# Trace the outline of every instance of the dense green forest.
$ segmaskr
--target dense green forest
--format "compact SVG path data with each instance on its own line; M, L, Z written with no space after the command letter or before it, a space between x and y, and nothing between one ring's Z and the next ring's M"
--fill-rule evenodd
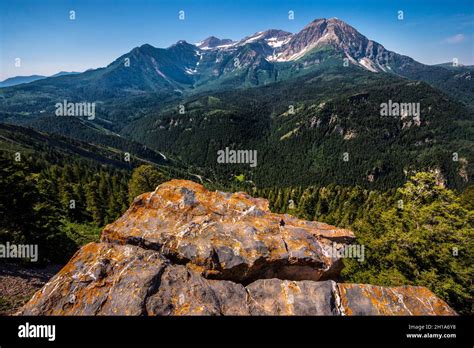
M470 159L474 156L471 140L474 133L473 112L425 83L405 80L389 76L368 75L363 72L327 69L323 74L306 76L292 80L257 88L217 92L184 98L167 105L159 112L153 113L127 125L121 132L123 136L144 143L151 149L159 150L202 169L207 177L217 180L226 180L233 176L243 175L260 187L326 185L336 183L347 186L359 185L371 189L386 189L400 187L413 172L425 169L440 170L449 187L464 188L472 177L473 169ZM420 124L416 124L411 118L380 117L380 105L389 100L416 101L420 103ZM227 148L238 150L257 150L258 164L255 169L248 166L216 163L217 151ZM182 113L178 112L181 104Z
M54 103L45 101L53 96L31 99L34 94L50 84L62 84L71 77L8 89L0 91L0 118L2 122L32 127L38 130L129 153L156 164L173 166L180 165L215 181L225 181L232 177L241 175L262 187L328 185L334 182L347 186L359 185L371 189L386 189L400 187L413 172L426 169L437 170L442 173L449 187L461 189L471 181L474 171L471 159L474 155L471 140L474 134L473 107L425 82L408 80L392 74L376 74L354 67L345 67L327 62L274 83L245 88L194 89L181 93L132 95L126 98L105 99L97 104L97 115L93 121L82 118L54 117ZM227 147L238 150L255 150L258 154L258 167L225 165L217 164L217 152ZM380 105L390 100L397 102L420 102L420 124L415 123L411 117L380 117ZM451 75L449 70L438 67L434 69Z
M470 186L461 194L439 185L434 173L419 172L401 187L385 191L368 190L359 186L349 187L332 184L327 186L258 188L237 177L225 187L216 183L205 184L211 189L247 190L251 195L269 198L272 211L291 214L305 219L322 221L354 230L357 238L356 243L365 245L365 260L345 259L346 267L342 274L344 281L395 286L407 284L426 286L462 313L469 313L473 259L469 252L473 249L474 187ZM31 156L16 162L12 153L2 153L0 157L0 243L10 242L30 244L38 244L40 252L40 264L46 262L65 263L82 244L98 240L102 228L119 217L138 194L152 190L159 184L171 178L169 174L152 165L140 165L132 171L72 158L52 160L48 155Z
M1 154L0 159L0 243L38 244L40 252L39 259L41 264L48 262L65 263L81 245L93 241L98 241L102 228L115 220L125 212L131 202L138 194L154 190L157 185L169 179L165 173L150 165L138 166L131 177L129 171L117 169L109 166L96 165L76 159L58 162L53 164L41 156L31 157L22 161L16 161Z
M41 262L65 262L78 247L84 243L98 239L101 227L117 218L128 206L128 172L91 165L75 161L65 164L52 164L39 157L29 160L17 162L2 155L0 159L1 168L0 185L0 218L1 224L0 241L21 244L38 244Z
M102 228L119 217L128 207L131 200L136 196L138 191L143 192L153 190L150 182L142 182L142 171L149 175L155 184L172 177L180 177L189 178L189 174L177 168L153 166L145 163L153 163L131 154L129 161L125 160L123 153L117 149L109 147L100 147L72 139L38 132L28 128L0 124L0 243L38 244L40 252L39 259L41 264L48 262L65 263L79 247L88 242L98 240ZM131 171L137 168L131 181ZM158 173L160 180L152 173Z

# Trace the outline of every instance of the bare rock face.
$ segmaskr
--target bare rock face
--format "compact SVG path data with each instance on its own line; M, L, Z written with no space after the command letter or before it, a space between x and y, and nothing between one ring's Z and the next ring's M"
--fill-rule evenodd
M340 315L340 312L336 305L333 291L337 283L331 280L318 282L312 281L292 281L276 279L259 280L247 286L249 310L252 315Z
M130 245L123 246L104 243L90 243L80 249L63 269L57 274L39 291L32 298L20 312L24 315L138 315L145 314L145 305L144 301L149 293L159 284L161 274L167 261L158 253Z
M245 301L247 294L243 285L229 281L222 281L208 280L200 276L199 274L180 265L172 265L166 269L162 277L162 281L157 292L148 299L147 304L147 313L150 315L250 315Z
M454 315L456 314L445 302L438 298L430 291L427 288L415 286L406 286L389 288L365 284L338 284L338 287L343 314L348 315L401 315L405 316L410 315Z
M387 288L369 285L351 284L338 284L333 280L342 267L342 260L330 253L331 248L338 248L355 239L352 232L317 222L302 221L288 215L273 214L269 211L267 201L253 198L243 193L209 192L200 185L189 181L174 180L159 186L154 192L140 195L121 218L104 229L101 242L84 245L63 269L50 280L17 314L22 315L456 315L446 303L436 297L427 288L413 287Z
M312 280L326 279L338 274L342 266L341 259L330 255L332 248L341 248L345 243L354 240L353 232L322 223L299 220L291 216L270 213L267 200L253 198L244 193L208 192L203 186L189 181L173 180L158 187L154 192L144 194L136 198L128 211L119 219L105 228L102 235L102 241L125 244L133 244L158 251L164 256L181 264L187 264L206 278L231 280L236 282L247 283L260 278L277 278L297 280L307 279Z

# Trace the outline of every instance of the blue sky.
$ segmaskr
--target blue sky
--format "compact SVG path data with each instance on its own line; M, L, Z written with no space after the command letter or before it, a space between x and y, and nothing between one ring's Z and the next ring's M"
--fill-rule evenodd
M432 64L450 61L457 57L462 64L474 64L474 1L373 0L332 0L328 1L312 0L252 0L31 0L0 0L0 80L13 76L37 74L50 75L60 71L82 71L107 65L116 58L137 46L147 43L157 47L166 47L181 39L193 43L211 35L221 38L239 39L258 31L273 28L296 32L316 18L338 17L354 27L367 37L382 44L388 49L410 56L423 63ZM76 11L76 20L69 20L69 10ZM178 13L181 9L185 11L185 21L179 20ZM288 20L288 10L295 11L295 20ZM404 20L398 20L397 13L401 9L404 13ZM21 58L21 67L15 67L15 58Z

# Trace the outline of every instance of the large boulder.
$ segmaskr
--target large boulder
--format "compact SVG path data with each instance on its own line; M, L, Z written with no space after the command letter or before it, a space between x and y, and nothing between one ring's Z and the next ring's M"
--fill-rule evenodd
M289 215L273 214L268 207L268 201L251 197L244 193L209 192L203 186L190 181L173 180L159 186L154 192L143 194L136 198L127 212L115 222L106 226L102 235L102 241L125 244L132 244L159 251L162 255L181 264L187 264L206 278L231 280L236 282L247 283L262 278L278 278L296 280L316 280L332 278L338 274L342 267L342 261L338 254L330 251L339 249L355 238L352 232L322 223L297 219Z
M299 220L290 216L270 213L266 200L253 198L243 193L228 194L220 192L210 192L194 182L173 180L158 187L154 192L139 196L128 211L119 219L105 228L100 243L91 243L82 247L62 270L57 274L19 311L18 315L456 315L446 303L435 296L425 287L408 287L390 288L358 284L343 284L335 282L343 261L332 250L343 247L354 239L352 232L321 223Z

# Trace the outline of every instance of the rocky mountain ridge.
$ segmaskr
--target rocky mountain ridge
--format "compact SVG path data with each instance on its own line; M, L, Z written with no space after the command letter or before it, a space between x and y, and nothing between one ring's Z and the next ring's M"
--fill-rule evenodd
M267 200L253 198L244 193L211 192L191 181L173 180L161 185L153 192L140 195L122 217L104 229L100 243L90 243L81 248L64 268L55 276L19 311L17 315L456 315L451 308L425 288L408 286L389 288L370 285L337 283L337 279L342 265L342 254L331 252L348 246L355 239L352 232L322 223L297 219L291 216L270 213Z
M395 64L394 57L398 56L399 60L403 60L402 56L387 50L377 42L370 40L355 29L340 19L334 18L327 19L321 18L311 22L299 32L295 34L280 30L274 29L258 32L239 41L234 41L227 39L222 41L212 36L198 43L198 48L220 50L230 52L235 50L244 45L257 42L272 48L272 54L265 57L268 62L287 62L296 61L318 47L330 46L337 50L343 52L349 63L373 72L389 72L392 68L388 65L391 63Z
M167 48L157 48L147 44L135 48L121 56L105 67L91 70L78 74L45 78L25 85L9 87L0 91L0 110L19 112L49 113L51 109L49 98L78 98L103 101L119 98L138 98L152 94L180 96L184 93L198 93L202 91L254 87L292 79L313 73L320 74L333 73L354 74L353 68L369 74L385 73L414 80L422 80L449 93L456 98L470 101L472 89L470 82L471 69L424 65L406 56L387 50L380 44L367 38L350 25L337 18L321 18L311 22L299 32L294 34L276 29L261 31L236 41L211 36L195 44L181 40ZM32 104L23 100L27 97L38 101ZM27 103L29 110L23 110Z

